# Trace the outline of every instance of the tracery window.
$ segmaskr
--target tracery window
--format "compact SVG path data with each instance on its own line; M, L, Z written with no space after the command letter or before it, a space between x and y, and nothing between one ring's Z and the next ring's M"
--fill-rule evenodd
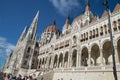
M117 29L117 22L115 21L113 21L113 28L115 32Z

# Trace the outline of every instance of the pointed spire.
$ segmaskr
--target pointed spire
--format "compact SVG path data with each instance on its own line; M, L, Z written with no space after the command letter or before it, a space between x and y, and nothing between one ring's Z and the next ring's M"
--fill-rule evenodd
M38 20L39 14L39 10L33 20L32 24L31 24L30 28L34 27L36 26L34 26L35 24Z
M68 13L67 19L70 19L70 13Z
M26 25L22 33L21 34L20 39L19 37L18 44L20 42L25 38L26 34L26 27L27 29Z
M69 12L66 20L66 24L70 24L70 14Z
M25 37L26 35L26 30L27 26L26 25L20 37L21 42Z
M86 0L86 7L85 12L90 12L90 4L88 0Z
M37 31L38 19L39 15L39 11L38 11L32 22L28 31L27 36L28 38L28 36L32 38L30 39L35 39Z
M90 6L90 5L88 0L86 0L86 5Z
M38 19L39 15L39 9L38 11L34 19Z

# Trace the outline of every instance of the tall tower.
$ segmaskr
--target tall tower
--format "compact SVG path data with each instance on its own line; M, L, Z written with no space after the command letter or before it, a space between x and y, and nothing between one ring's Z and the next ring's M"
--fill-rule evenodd
M89 15L91 11L90 6L90 4L88 0L86 0L86 3L85 14Z
M33 54L37 51L34 51L36 47L36 41L37 43L36 38L37 33L38 21L39 11L38 11L31 24L28 30L28 33L26 30L26 26L24 29L19 39L15 48L11 57L10 62L8 69L8 72L11 73L15 74L15 75L19 74L23 74L23 75L27 74L27 71L22 70L24 69L29 70L27 69L31 68L32 59L34 55Z
M66 19L66 21L63 27L62 34L66 34L70 32L71 27L70 20L70 15L69 13Z
M24 55L23 56L22 63L21 67L27 69L29 69L31 66L31 60L33 56L35 46L36 42L36 38L37 32L38 23L39 11L38 11L31 24L29 28L26 36L26 40L25 45L26 43L25 48Z
M86 5L84 14L82 18L82 26L85 26L89 24L92 20L94 16L90 8L90 4L88 0L86 0Z
M33 20L29 29L26 37L28 38L26 39L36 40L37 31L38 23L39 12L39 10Z
M27 31L26 30L27 27L25 25L25 27L17 43L18 46L20 43L21 42L25 39Z

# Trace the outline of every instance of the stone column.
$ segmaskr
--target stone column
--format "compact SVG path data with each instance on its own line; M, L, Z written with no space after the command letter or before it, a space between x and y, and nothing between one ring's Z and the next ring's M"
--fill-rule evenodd
M46 67L46 58L45 56L44 65L44 70Z
M28 65L29 65L29 69L31 69L32 65L32 61L34 52L32 48L30 52L31 54L31 55Z
M72 48L69 49L68 58L68 67L71 68L72 64Z
M47 57L46 63L46 67L48 70L49 64L49 59L51 58Z
M56 58L58 58L57 61L56 69L57 68L59 67L59 56Z
M41 59L39 57L39 64L40 68L39 69L41 68L41 62L40 64Z
M116 64L119 64L120 63L119 60L119 56L117 48L117 45L114 45L114 49L115 55L114 53L115 57Z
M50 56L48 62L48 68L51 68L51 63L52 65L51 61L52 63L52 56ZM50 61L50 59L51 59L51 60Z
M45 60L46 60L44 56L43 68L44 70L45 68Z
M69 54L69 66L71 69L72 65L72 54Z
M68 51L68 61L67 68L70 67L70 53Z
M37 69L39 69L40 61L40 59L39 59L37 67Z
M79 68L81 65L81 52L80 50L79 57Z
M79 65L79 51L77 49L77 56L76 63L76 67L80 66Z
M101 64L99 65L103 66L104 62L103 61L103 49L104 48L100 47L100 60Z
M62 66L64 69L64 58L65 56L63 54L63 59Z
M88 66L91 66L91 50L88 50Z
M42 70L43 65L42 67L42 58L41 61L40 66Z
M54 55L52 55L51 60L50 68L53 68L54 62Z

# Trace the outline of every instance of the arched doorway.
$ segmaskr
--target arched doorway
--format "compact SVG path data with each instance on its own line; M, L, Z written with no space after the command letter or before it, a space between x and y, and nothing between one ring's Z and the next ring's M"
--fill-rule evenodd
M88 60L88 50L85 46L82 50L81 59L81 65L84 66L88 66L87 62Z
M72 67L76 67L77 55L77 50L74 50L72 54Z
M64 67L67 68L68 66L68 52L65 53L64 62Z
M58 57L59 56L55 55L54 60L53 68L56 68L57 66L57 61Z
M120 64L120 38L117 43L117 48L119 61Z
M63 54L61 53L59 57L59 68L63 66Z
M100 53L99 46L96 44L92 46L91 51L91 58L93 59L90 59L94 61L91 61L91 66L92 64L95 65L99 65L101 64L97 62L98 57L100 57Z
M111 48L111 43L112 42L108 41L104 43L103 46L103 56L105 60L105 64L106 64L109 65L107 64L112 64L112 57L111 53L112 55L111 51L112 53Z

